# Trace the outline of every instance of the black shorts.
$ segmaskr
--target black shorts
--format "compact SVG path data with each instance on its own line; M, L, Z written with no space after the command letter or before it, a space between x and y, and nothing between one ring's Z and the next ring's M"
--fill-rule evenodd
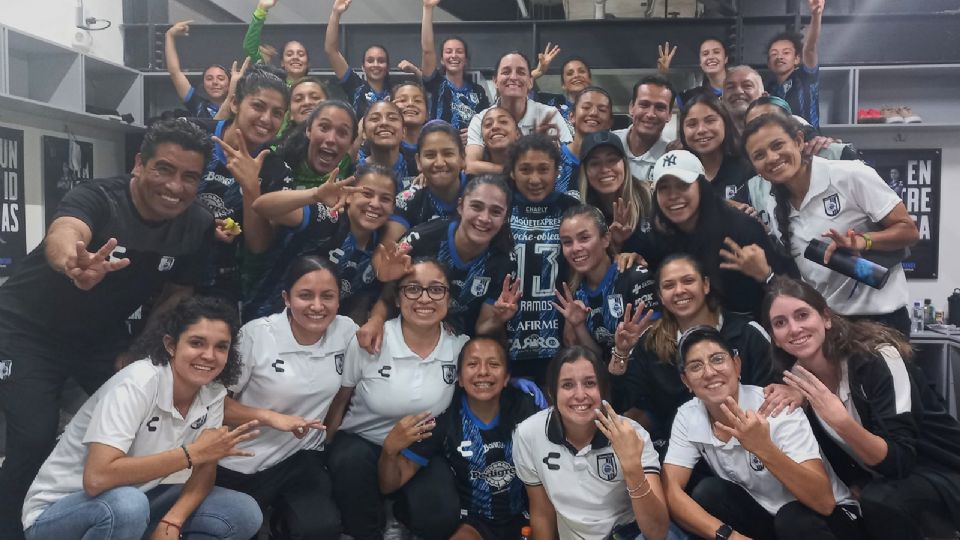
M481 516L469 515L461 519L460 525L468 525L476 530L484 540L519 540L522 528L528 525L528 520L522 515L517 516L507 522L495 522Z

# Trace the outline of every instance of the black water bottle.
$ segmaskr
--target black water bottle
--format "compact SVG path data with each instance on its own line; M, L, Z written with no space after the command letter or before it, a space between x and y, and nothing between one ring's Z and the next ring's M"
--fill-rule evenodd
M948 322L952 325L960 326L960 288L956 288L947 300L948 306Z
M874 288L881 289L885 284L889 276L889 269L872 261L855 255L844 249L837 249L831 257L828 264L823 263L828 243L818 239L812 239L808 245L804 253L805 258Z

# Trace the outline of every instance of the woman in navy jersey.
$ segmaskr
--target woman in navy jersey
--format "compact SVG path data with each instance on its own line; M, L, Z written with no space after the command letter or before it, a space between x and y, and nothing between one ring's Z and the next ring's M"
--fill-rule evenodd
M271 268L256 287L251 303L244 311L256 316L263 316L280 311L280 278L292 260L302 255L315 254L328 259L337 267L340 279L341 314L349 316L357 321L365 321L370 305L379 295L379 284L375 278L370 259L386 223L391 217L394 208L395 182L390 170L374 165L366 165L358 168L355 178L337 182L327 182L316 188L305 190L286 190L263 195L255 204L254 209L273 223L288 229L293 233L282 248Z
M362 165L368 162L392 169L397 181L395 188L398 193L409 186L411 182L419 173L415 156L416 149L404 148L403 144L404 130L404 118L399 106L389 101L379 101L369 106L362 122L363 136L365 142L358 155L357 164ZM366 146L370 151L364 150Z
M425 88L415 81L403 81L393 86L391 90L391 100L401 110L404 132L401 147L405 153L416 153L421 130L428 119L427 100Z
M484 87L466 78L466 70L469 59L467 43L460 37L449 37L442 42L438 67L433 28L433 10L441 0L423 0L423 10L421 32L422 57L420 66L424 86L431 95L430 118L443 120L449 123L460 133L464 133L474 115L491 106Z
M215 118L229 92L230 74L224 67L216 64L206 68L203 73L203 92L207 95L206 99L198 93L181 70L179 58L176 47L176 38L188 34L190 21L181 21L174 24L165 34L165 65L175 89L178 95L192 116L199 118Z
M579 180L582 150L585 137L590 134L611 129L613 123L612 100L609 94L601 88L591 86L583 89L576 97L572 105L572 110L569 117L574 136L572 143L560 146L562 159L556 187L557 191L566 193L576 198L580 198Z
M326 468L324 419L339 388L345 362L345 349L358 328L351 319L337 314L340 302L340 286L335 267L329 260L314 255L293 260L281 281L284 311L248 322L242 329L238 339L238 350L244 360L238 380L227 388L231 392L224 405L224 423L236 426L256 419L262 427L260 437L240 447L250 456L224 458L218 464L217 485L249 494L263 509L272 508L270 527L272 536L282 538L339 539L341 530L339 512L332 498L330 478Z
M572 131L575 125L571 117L576 108L576 99L579 94L592 85L592 74L590 69L583 58L575 56L566 59L561 68L561 84L564 94L556 94L537 91L534 99L538 102L557 108L563 118ZM532 74L535 79L545 74L545 71L549 69L549 62L544 66L545 59L560 52L558 48L549 50L540 54L538 65Z
M568 265L561 253L559 229L561 215L566 209L576 205L577 200L554 190L561 155L555 142L543 135L531 134L520 138L511 148L507 168L514 191L509 225L515 242L514 252L517 264L521 295L517 312L507 324L508 352L512 364L511 371L517 376L531 377L541 381L548 362L561 347L562 330L560 314L552 304L557 288L567 279Z
M416 425L428 419L425 414L408 416L397 423L384 442L378 465L381 492L391 493L407 483L420 468L435 460L446 460L453 471L460 497L461 522L452 538L492 540L519 540L522 527L527 524L523 484L517 477L512 455L512 433L519 423L539 410L532 397L508 385L509 366L503 346L494 338L478 336L465 343L458 360L458 386L450 407L432 423L426 424L426 431L418 435Z
M390 89L389 76L390 63L388 51L380 45L373 45L367 48L363 55L362 68L365 77L365 81L352 69L339 48L339 33L340 20L351 4L353 0L334 0L324 39L324 50L337 78L338 82L345 93L349 102L359 117L364 117L370 105L388 98Z
M608 368L611 373L621 375L625 372L626 362L641 335L655 318L659 304L654 295L655 285L652 272L643 266L637 266L621 271L611 255L611 237L603 215L596 207L581 205L566 210L561 218L560 239L563 254L574 274L570 284L564 283L557 297L557 307L565 317L564 345L581 345L593 351L600 358L608 361Z

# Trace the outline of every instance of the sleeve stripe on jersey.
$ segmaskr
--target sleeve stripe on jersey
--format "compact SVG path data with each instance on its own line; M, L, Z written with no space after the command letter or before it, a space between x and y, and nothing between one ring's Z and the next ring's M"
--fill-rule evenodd
M661 470L659 466L647 466L649 467L644 467L644 473L647 474L655 474L659 475L661 472Z
M765 338L768 343L772 340L769 335L762 325L755 321L750 321L748 324L758 330L763 337Z
M421 467L425 467L429 464L429 460L422 457L408 449L404 449L401 451L401 455L402 455L411 461L415 463Z
M909 413L912 409L911 385L909 376L904 362L897 351L891 347L884 347L880 352L890 371L893 379L896 409L897 414Z

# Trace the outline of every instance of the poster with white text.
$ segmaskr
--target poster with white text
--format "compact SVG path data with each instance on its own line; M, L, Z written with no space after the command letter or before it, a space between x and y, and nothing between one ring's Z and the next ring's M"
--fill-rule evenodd
M0 127L0 197L0 268L0 276L9 276L14 262L26 255L25 215L23 131Z

